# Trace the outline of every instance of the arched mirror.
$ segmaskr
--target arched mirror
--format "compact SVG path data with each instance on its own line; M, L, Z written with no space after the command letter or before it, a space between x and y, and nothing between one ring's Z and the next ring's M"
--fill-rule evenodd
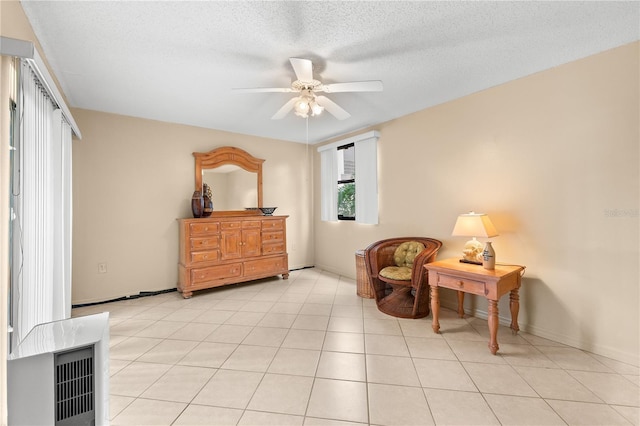
M221 147L205 153L194 152L195 162L195 189L202 191L203 183L207 183L212 190L214 211L238 211L253 207L263 207L262 180L262 164L265 160L254 157L242 149L231 147Z

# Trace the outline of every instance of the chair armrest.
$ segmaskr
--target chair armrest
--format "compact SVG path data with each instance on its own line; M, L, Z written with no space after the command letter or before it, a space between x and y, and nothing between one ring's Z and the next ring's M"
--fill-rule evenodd
M426 246L424 250L416 256L413 263L412 276L412 286L415 288L421 287L423 280L426 284L428 280L424 266L426 264L435 261L438 252L441 246L441 242L434 243L422 241Z

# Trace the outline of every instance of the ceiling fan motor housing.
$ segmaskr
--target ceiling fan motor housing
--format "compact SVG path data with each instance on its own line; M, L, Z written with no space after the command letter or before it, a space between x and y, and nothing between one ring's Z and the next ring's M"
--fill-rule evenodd
M299 91L308 90L315 91L320 89L322 85L323 84L319 81L314 79L315 80L307 81L295 80L292 84L292 88Z

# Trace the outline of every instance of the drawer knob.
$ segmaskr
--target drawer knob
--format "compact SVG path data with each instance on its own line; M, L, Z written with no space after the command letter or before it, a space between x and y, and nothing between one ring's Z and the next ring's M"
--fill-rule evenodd
M460 287L463 287L464 286L464 282L463 281L459 281L459 283L458 283Z

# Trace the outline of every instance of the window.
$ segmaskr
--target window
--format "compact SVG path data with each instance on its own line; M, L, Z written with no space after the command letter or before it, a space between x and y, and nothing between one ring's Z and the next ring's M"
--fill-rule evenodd
M348 220L354 220L358 223L378 224L377 177L377 140L380 134L376 131L373 131L317 148L321 155L321 220L325 221Z
M356 203L355 194L356 189L355 184L356 169L355 158L355 145L353 143L337 147L338 153L338 174L337 187L338 193L337 206L338 220L356 220L356 215L355 207Z

